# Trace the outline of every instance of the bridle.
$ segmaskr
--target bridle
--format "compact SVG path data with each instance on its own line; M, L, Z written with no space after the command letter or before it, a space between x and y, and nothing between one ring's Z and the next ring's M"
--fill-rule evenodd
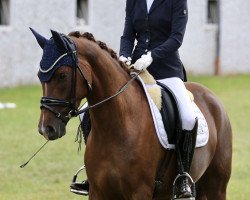
M78 64L77 53L76 47L73 41L67 36L62 34L62 36L68 47L69 51L60 56L47 70L43 70L40 66L40 69L39 69L41 73L47 73L52 70L55 65L62 59L66 56L71 56L72 62L73 60L72 73L72 77L71 96L70 101L58 99L51 97L42 97L40 103L40 109L44 108L55 114L56 117L60 119L65 123L71 118L79 115L78 113L78 109L76 105L76 92L77 74L77 70L78 70L83 78L87 83L88 87L88 90L92 90L91 84L88 82L84 74ZM54 107L60 107L69 108L70 110L68 113L64 114L56 110Z
M45 71L40 68L40 72L45 73L46 73L53 69L53 68L60 60L66 56L70 55L72 59L73 66L71 67L73 68L72 77L73 82L71 88L71 97L70 101L69 101L58 99L51 97L42 97L40 103L40 109L44 108L55 114L56 117L60 119L65 123L66 123L73 117L75 117L87 111L88 110L100 105L108 101L117 96L126 90L127 87L137 78L141 71L140 71L136 73L132 73L132 77L125 85L120 88L118 92L111 96L93 105L90 105L83 109L79 108L79 110L76 105L76 92L77 74L77 70L80 72L81 76L86 82L88 86L89 91L93 90L91 85L86 78L84 74L78 64L77 53L76 46L72 39L67 36L62 34L63 37L70 51L62 55L56 60L52 66ZM64 114L56 110L54 107L60 107L69 108L70 110L68 113Z

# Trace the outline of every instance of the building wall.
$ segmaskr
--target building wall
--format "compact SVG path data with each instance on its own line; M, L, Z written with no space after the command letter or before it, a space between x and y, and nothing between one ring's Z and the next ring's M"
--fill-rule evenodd
M213 24L207 24L207 0L193 0L189 2L188 6L189 12L189 17L186 31L184 39L183 44L180 49L180 53L182 61L186 69L189 73L196 74L213 74L214 70L215 55L216 43L215 38L217 29L217 25Z
M244 73L250 73L250 16L249 12L250 8L250 1L241 0L233 1L220 0L221 4L220 8L221 12L220 43L220 71L222 75ZM187 70L194 74L214 74L215 70L216 44L216 39L217 25L207 23L207 0L194 0L189 2L189 20L183 44L181 48L181 58Z
M87 31L92 32L97 39L105 42L112 48L118 52L120 38L123 28L125 9L125 0L105 0L105 6L103 6L104 0L89 0L89 25L82 27L76 27L76 0L53 0L43 1L38 4L37 1L31 0L11 0L10 10L11 16L10 26L0 26L0 87L9 87L21 84L37 83L38 81L36 75L41 57L42 51L35 40L28 27L32 27L40 33L48 38L51 36L50 29L52 29L66 34L74 30Z
M105 8L103 5L104 1L102 0L91 0L90 3L90 20L91 32L93 32L96 38L102 41L107 43L113 49L118 52L120 44L120 37L122 34L123 29L124 25L125 13L125 0L105 0Z
M233 1L221 0L221 60L221 70L222 74L248 73L250 73L250 12L249 14L250 8L250 1L241 0Z
M63 32L68 32L74 28L75 14L75 9L72 0L50 0L43 4L33 0L11 0L10 11L11 15L10 26L0 26L0 87L14 86L20 84L26 84L33 83L38 81L36 75L42 51L36 42L28 27L32 27L45 36L50 38L50 34L49 32L50 28ZM67 5L67 12L65 12L65 5Z
M120 42L120 37L123 31L125 14L125 0L89 0L89 25L82 27L76 27L76 0L50 0L37 2L33 0L10 0L11 15L10 26L0 26L0 87L6 87L39 82L36 75L41 57L42 51L35 40L28 27L32 27L40 33L49 38L51 28L58 31L66 34L73 30L87 31L92 32L97 39L105 42L118 53ZM249 19L250 2L244 0L232 1L221 0L221 70L222 74L242 73L250 73L250 17ZM188 72L195 74L214 74L214 68L216 48L216 37L217 25L207 23L207 0L193 0L189 2L189 19L183 44L180 50L181 58Z

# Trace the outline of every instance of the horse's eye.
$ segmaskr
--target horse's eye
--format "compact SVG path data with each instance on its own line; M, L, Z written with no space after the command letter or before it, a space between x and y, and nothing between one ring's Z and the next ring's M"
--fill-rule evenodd
M60 80L64 80L65 79L67 75L64 73L60 73L59 78Z

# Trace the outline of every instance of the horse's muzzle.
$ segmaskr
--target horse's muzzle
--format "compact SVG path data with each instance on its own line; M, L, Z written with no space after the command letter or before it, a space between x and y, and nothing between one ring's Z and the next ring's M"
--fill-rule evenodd
M52 125L47 125L43 126L39 126L38 129L40 134L44 136L47 140L55 140L61 138L64 134L65 136L65 127L64 125L60 125L57 127L56 127Z

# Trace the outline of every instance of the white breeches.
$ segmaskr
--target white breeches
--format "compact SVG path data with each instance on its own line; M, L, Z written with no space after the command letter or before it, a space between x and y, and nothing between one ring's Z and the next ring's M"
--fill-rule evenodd
M169 78L158 80L158 81L166 85L174 94L176 98L179 109L180 115L182 122L182 129L185 130L192 130L194 126L196 117L193 109L191 100L188 94L185 86L183 81L179 78L175 77L171 78Z

